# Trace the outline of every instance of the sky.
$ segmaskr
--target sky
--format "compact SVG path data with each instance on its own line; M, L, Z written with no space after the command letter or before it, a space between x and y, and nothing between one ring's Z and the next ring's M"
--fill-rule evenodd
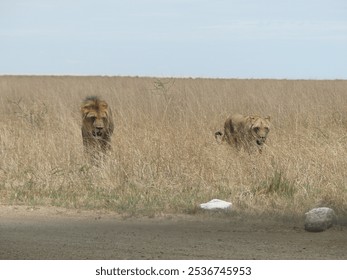
M0 75L89 75L179 77L244 78L308 79L347 79L347 0L342 0L0 0Z

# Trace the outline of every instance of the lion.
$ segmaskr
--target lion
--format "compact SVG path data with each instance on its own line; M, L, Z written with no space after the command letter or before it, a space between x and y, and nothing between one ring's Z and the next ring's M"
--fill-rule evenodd
M224 127L224 133L218 130L215 134L216 140L220 136L222 137L221 142L226 141L230 145L234 145L239 151L242 147L250 153L251 149L255 146L260 153L262 153L263 146L267 138L271 126L270 119L270 115L264 118L259 116L244 116L240 114L234 114L228 118L225 122Z
M86 98L83 102L80 109L82 116L82 136L85 153L92 157L92 159L99 158L101 154L105 154L111 150L111 137L113 133L114 129L114 125L112 117L112 112L106 101L102 100L96 96L92 96Z

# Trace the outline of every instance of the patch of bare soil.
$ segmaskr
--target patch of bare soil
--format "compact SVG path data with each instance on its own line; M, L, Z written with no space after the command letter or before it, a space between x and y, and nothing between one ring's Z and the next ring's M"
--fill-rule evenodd
M319 233L311 233L304 231L303 220L256 218L244 217L237 215L198 214L190 216L168 216L152 218L129 218L125 219L116 214L76 211L54 208L43 208L33 209L25 207L0 206L0 259L104 259L256 259L347 259L347 227L343 225L337 225L327 231Z

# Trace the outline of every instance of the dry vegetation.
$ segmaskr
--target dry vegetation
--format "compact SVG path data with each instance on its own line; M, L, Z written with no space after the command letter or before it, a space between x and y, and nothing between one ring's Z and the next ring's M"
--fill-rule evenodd
M0 83L0 204L51 205L73 208L106 209L128 214L193 213L200 203L216 198L232 201L238 211L252 211L301 214L313 206L331 206L341 215L347 215L347 81L230 80L198 79L167 79L104 77L20 77L2 76ZM113 139L113 155L100 167L89 166L84 159L80 125L79 105L84 97L95 94L104 97L113 108L116 130ZM271 115L273 127L262 155L250 155L216 143L213 132L221 128L226 117L233 112L249 114Z

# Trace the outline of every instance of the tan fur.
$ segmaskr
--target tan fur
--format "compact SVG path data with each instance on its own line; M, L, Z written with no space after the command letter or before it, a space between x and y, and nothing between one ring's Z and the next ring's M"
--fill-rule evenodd
M240 114L235 114L225 120L224 129L224 133L217 131L215 134L216 140L220 136L222 136L222 141L226 141L228 144L233 145L238 149L243 148L250 152L253 147L256 147L259 151L261 153L268 134L270 130L270 117L268 116L264 118L257 116L244 116Z
M104 154L111 149L111 136L113 132L114 128L114 123L113 123L111 110L106 102L98 97L93 96L91 97L87 97L83 102L81 106L82 122L82 135L85 152L93 158L97 158L100 156L100 152Z

